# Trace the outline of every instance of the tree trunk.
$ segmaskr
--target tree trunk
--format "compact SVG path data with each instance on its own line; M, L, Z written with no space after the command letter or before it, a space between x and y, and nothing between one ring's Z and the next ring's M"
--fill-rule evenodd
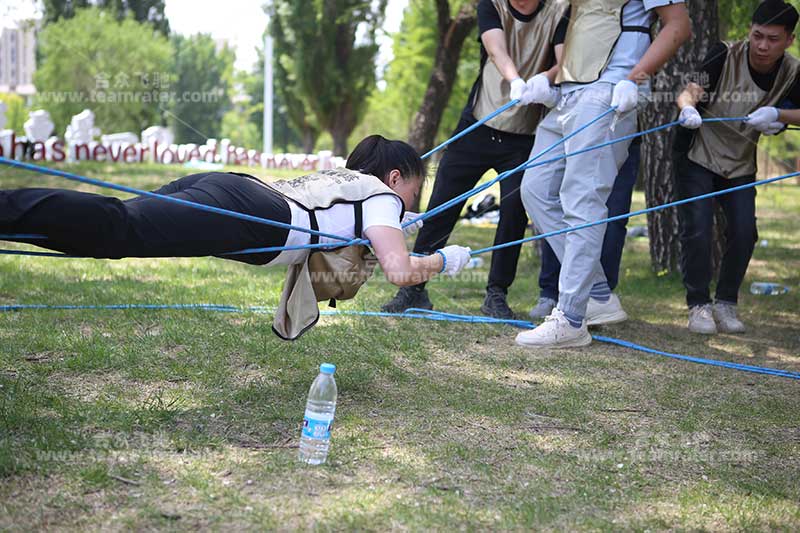
M334 118L332 124L328 129L333 139L333 152L335 156L348 157L348 140L350 135L357 125L358 121L357 112L354 105L350 101L339 103L334 113Z
M421 155L432 148L439 128L443 112L448 102L456 78L458 65L463 44L476 22L476 0L464 4L455 18L451 18L449 0L437 0L437 21L439 41L437 47L434 64L420 109L415 115L409 132L408 141Z
M677 114L676 97L689 81L696 81L693 74L713 43L718 40L718 21L717 2L713 0L696 0L687 3L693 28L693 36L690 42L683 45L674 58L653 79L653 99L640 114L640 127L645 130L676 119ZM672 152L672 128L645 136L643 140L641 168L648 208L673 201L677 198L674 187ZM651 261L654 270L660 272L676 270L680 253L680 245L678 237L679 226L676 207L648 214Z
M304 127L302 131L302 144L303 150L305 154L310 154L314 151L316 144L318 133L314 128L308 127Z

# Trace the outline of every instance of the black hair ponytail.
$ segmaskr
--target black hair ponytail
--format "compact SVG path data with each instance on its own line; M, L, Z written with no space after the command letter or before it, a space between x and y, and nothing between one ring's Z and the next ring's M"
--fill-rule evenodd
M363 139L354 149L349 156L345 165L348 169L375 176L384 181L391 170L398 169L404 179L409 179L424 175L425 171L421 158L409 144L398 140L389 140L379 135L372 135Z

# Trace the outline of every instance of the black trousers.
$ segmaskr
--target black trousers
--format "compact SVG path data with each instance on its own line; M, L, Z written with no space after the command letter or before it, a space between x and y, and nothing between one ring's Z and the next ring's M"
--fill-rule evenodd
M726 221L726 246L721 265L715 300L736 304L738 300L738 293L742 283L758 237L756 225L755 205L756 191L754 187L716 197L725 213ZM680 264L689 307L704 305L711 302L709 287L712 279L711 256L713 233L713 198L681 205L678 209L682 250ZM683 199L754 182L755 176L748 176L732 179L726 179L691 161L683 154L678 154L675 177L678 197Z
M97 258L213 256L249 248L285 245L289 230L204 211L155 198L139 197L124 201L108 196L61 189L30 188L0 191L0 234L44 234L48 239L24 241L68 254ZM210 172L187 176L158 189L157 193L286 223L291 223L291 212L284 198L259 184L255 178L242 174ZM279 252L226 256L225 258L253 264L264 264L275 258Z
M481 126L449 146L446 150L438 168L428 209L434 208L474 187L486 171L493 169L499 173L516 168L528 159L533 145L533 136L518 135L501 132L485 126ZM518 172L501 181L500 217L494 240L495 245L519 239L524 236L528 220L519 192L523 172ZM429 254L446 245L466 201L464 201L426 220L417 237L413 251L423 254ZM493 251L488 286L506 290L514 281L521 245ZM462 118L454 134L475 123Z

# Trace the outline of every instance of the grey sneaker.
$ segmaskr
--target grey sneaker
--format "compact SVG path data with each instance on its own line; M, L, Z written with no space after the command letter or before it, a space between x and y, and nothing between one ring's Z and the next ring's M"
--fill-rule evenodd
M690 307L689 312L688 328L690 332L709 335L716 334L717 330L716 323L715 323L711 304L704 304L706 305Z
M720 332L727 333L744 333L746 328L742 321L738 319L737 314L736 305L725 302L716 302L713 307L713 317L717 324L717 328Z
M557 303L556 301L550 298L546 297L540 297L536 305L529 313L530 317L534 319L541 319L546 317L550 315L553 309L556 307Z
M508 305L506 293L501 289L494 287L487 289L485 300L481 307L481 312L486 315L494 318L510 320L515 318L514 313Z
M423 287L413 286L400 287L394 298L381 307L383 312L392 313L401 313L410 308L416 308L432 310L433 305L429 298L427 290Z

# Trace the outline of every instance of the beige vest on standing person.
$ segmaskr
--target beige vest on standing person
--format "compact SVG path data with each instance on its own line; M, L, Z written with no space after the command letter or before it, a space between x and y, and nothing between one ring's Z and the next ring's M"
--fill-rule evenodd
M743 117L760 107L779 105L787 96L800 72L800 61L788 54L784 55L772 89L767 92L758 87L750 76L747 41L725 43L729 50L715 92L704 113L705 117ZM755 175L757 171L757 143L761 134L743 121L729 122L704 123L695 133L688 155L690 160L723 177L734 178Z
M316 324L319 318L318 301L330 300L335 307L335 301L353 298L372 273L377 261L366 245L354 245L323 251L313 251L309 249L303 261L289 266L280 301L274 317L273 331L284 340L294 340ZM356 236L360 238L362 223L361 205L364 200L379 195L388 194L400 197L376 177L344 169L323 171L291 180L272 182L266 185L299 205L309 213L312 229L316 229L315 210L325 209L339 203L351 203L354 209ZM319 240L312 236L312 244Z
M566 9L566 4L555 0L539 0L546 3L530 22L521 22L514 17L508 5L508 0L491 0L501 18L506 40L508 53L519 74L524 80L550 68L553 55L551 44L557 25ZM474 118L479 119L490 114L509 101L510 83L504 79L497 66L488 58L483 67L480 84L473 110ZM490 127L504 132L529 135L533 134L544 112L543 105L529 105L527 106L516 106L503 112L486 123Z
M570 20L565 39L561 68L556 79L557 85L565 82L578 83L590 83L599 79L609 62L616 44L623 30L622 19L622 10L629 0L570 0L571 7Z

